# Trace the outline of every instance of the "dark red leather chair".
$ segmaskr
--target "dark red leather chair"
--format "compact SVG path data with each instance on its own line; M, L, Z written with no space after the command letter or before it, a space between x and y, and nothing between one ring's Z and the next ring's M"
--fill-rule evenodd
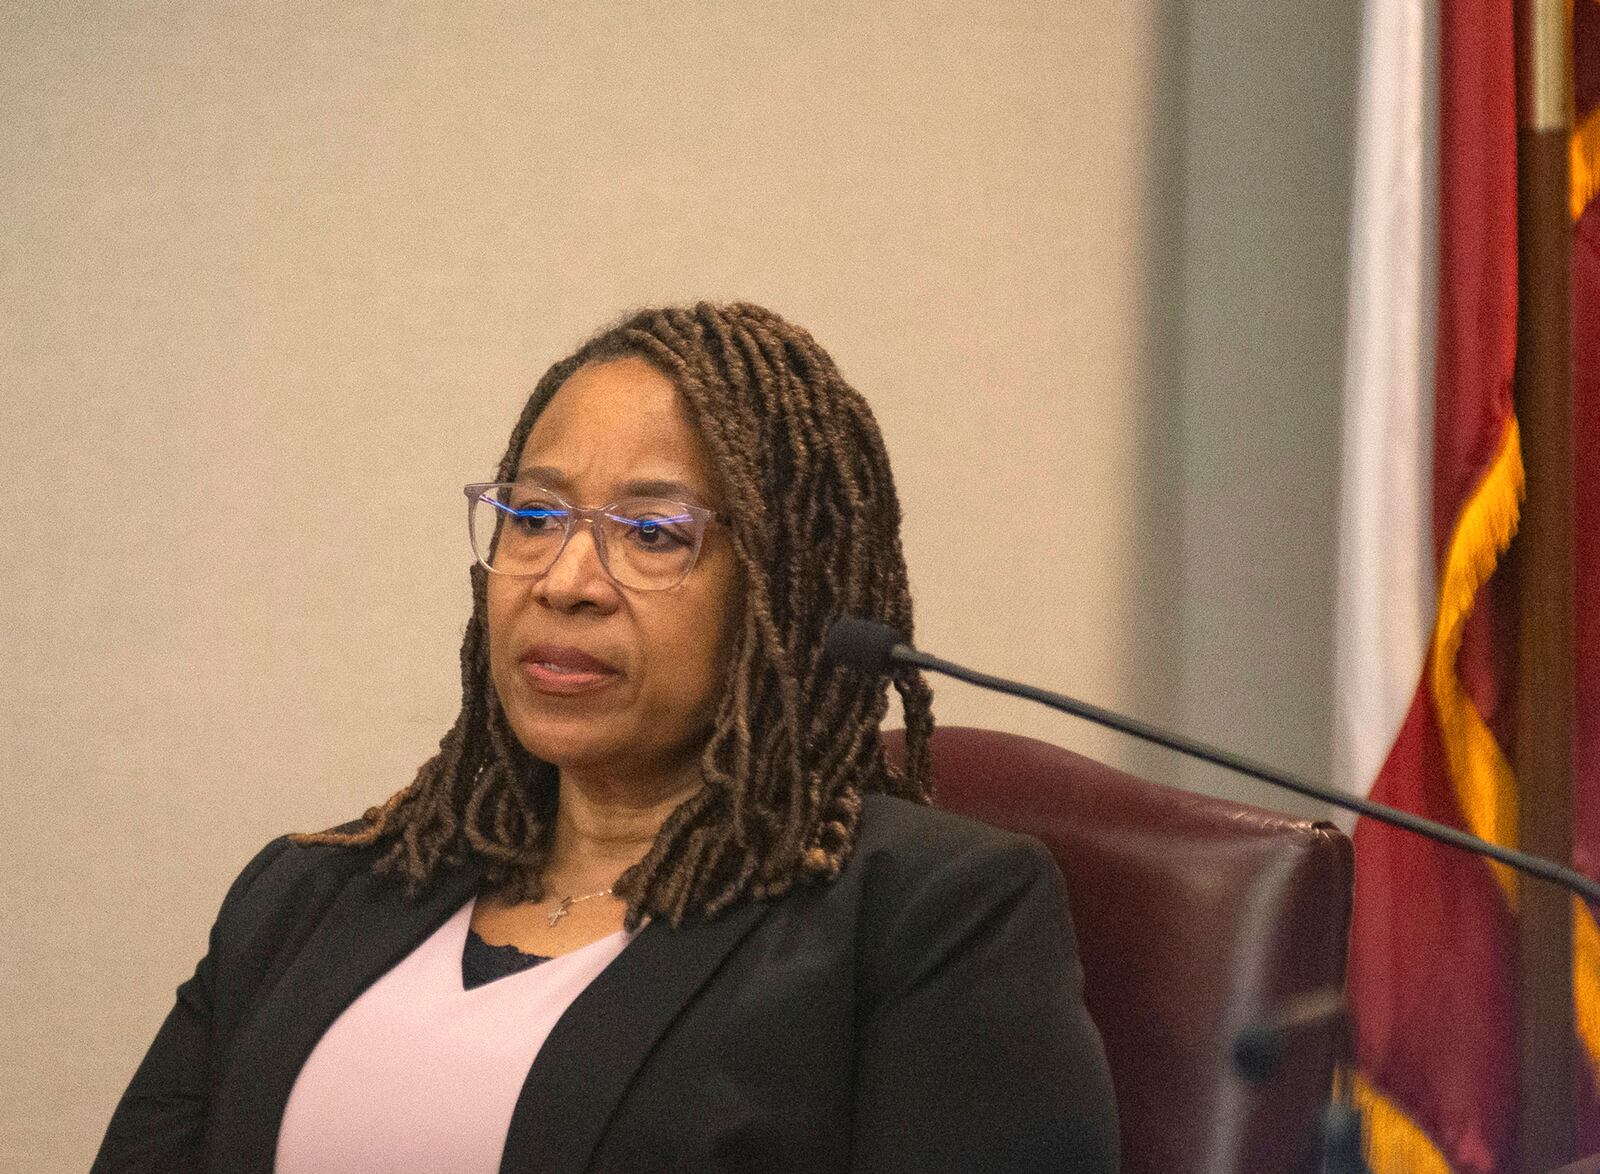
M939 728L932 744L937 804L996 826L1033 835L1048 845L1065 877L1084 973L1086 1003L1104 1038L1121 1118L1123 1169L1129 1173L1314 1171L1318 1122L1340 1053L1338 1027L1328 1023L1289 1032L1278 1073L1264 1085L1249 1084L1236 1073L1231 1055L1235 1033L1297 997L1342 989L1351 907L1354 856L1349 838L1335 827L1149 783L1054 745L1019 736L980 729ZM903 731L884 735L891 759L903 758Z

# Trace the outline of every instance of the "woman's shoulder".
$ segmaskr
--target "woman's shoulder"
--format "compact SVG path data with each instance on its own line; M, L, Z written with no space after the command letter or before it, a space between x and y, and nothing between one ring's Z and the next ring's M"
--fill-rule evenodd
M1030 940L1051 942L1062 983L1069 980L1075 957L1064 882L1049 851L1038 839L996 828L957 814L891 797L873 795L864 804L855 853L836 882L836 901L849 912L862 953L864 988L876 999L888 999L948 965L951 959L981 955L989 966L1008 967L1019 956L1003 943Z
M889 795L876 793L864 796L859 844L866 848L940 857L956 854L1045 850L1034 837L1008 831L949 810Z
M284 834L270 841L254 855L232 883L222 904L222 914L291 908L314 899L317 894L335 891L354 874L371 867L371 853L367 850L343 846L305 843L294 834ZM365 824L358 820L331 830L346 834L359 830Z
M867 873L888 874L907 884L957 875L978 876L986 885L1022 883L1056 882L1059 875L1048 849L1036 838L1004 830L956 813L888 795L876 794L865 796L853 865Z

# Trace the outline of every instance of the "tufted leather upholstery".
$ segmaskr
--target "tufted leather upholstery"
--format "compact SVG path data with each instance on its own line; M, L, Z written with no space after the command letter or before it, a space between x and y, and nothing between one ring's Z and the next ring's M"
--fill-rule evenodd
M1338 828L1150 783L1055 746L1021 736L977 729L939 728L932 747L937 804L997 826L1030 834L1047 844L1065 877L1085 975L1085 1000L1104 1038L1121 1116L1123 1169L1131 1173L1191 1171L1289 1171L1314 1169L1315 1135L1340 1043L1335 1026L1307 1027L1289 1035L1278 1075L1267 1085L1248 1085L1232 1069L1233 1034L1291 998L1343 985L1353 877L1353 846ZM903 758L903 730L884 734L891 760Z

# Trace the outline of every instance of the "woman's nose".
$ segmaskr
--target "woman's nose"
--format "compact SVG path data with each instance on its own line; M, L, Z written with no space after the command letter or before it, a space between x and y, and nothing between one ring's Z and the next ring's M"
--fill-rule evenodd
M552 607L566 611L586 603L606 609L615 604L618 589L604 566L593 522L583 518L577 522L555 561L538 581L538 594Z

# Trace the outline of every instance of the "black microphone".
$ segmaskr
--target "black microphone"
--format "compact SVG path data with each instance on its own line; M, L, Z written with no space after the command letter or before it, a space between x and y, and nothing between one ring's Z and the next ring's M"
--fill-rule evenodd
M1247 1024L1235 1034L1233 1041L1234 1068L1251 1083L1264 1084L1274 1075L1282 1059L1288 1034L1301 1029L1342 1021L1346 1014L1343 991L1337 987L1325 987L1288 1000L1268 1015Z
M828 657L837 663L874 675L885 675L890 672L897 653L902 657L914 650L902 642L902 636L891 626L871 620L845 615L831 624L824 638L824 649Z
M936 672L988 689L1034 701L1131 736L1269 784L1499 862L1518 871L1555 884L1593 903L1600 904L1600 884L1564 865L1536 855L1501 846L1442 823L1374 801L1326 788L1207 744L1057 693L974 670L914 649L893 626L849 615L832 623L823 642L827 655L840 665L875 675L884 675L897 666L909 666Z

